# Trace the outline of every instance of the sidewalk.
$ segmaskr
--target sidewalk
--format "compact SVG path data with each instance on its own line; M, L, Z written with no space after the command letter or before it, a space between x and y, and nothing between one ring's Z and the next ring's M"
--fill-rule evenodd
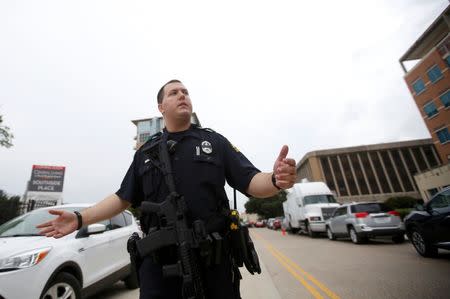
M251 275L245 267L240 268L241 273L242 277L240 290L242 299L281 299L281 298L264 264L260 258L261 274Z

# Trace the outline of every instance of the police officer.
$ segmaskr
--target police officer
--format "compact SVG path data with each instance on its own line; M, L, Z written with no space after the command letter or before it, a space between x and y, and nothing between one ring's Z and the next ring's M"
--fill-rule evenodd
M229 185L243 193L260 198L272 196L280 190L292 187L296 179L295 160L287 158L288 146L283 146L273 166L273 172L267 173L261 172L223 136L209 129L203 129L191 123L192 105L188 91L179 80L172 80L161 87L157 95L158 107L163 116L165 124L164 134L166 139L171 141L169 150L175 184L177 192L184 196L188 209L188 220L193 221L199 219L203 221L208 232L218 232L224 235L226 228L226 221L223 210L229 208L224 186L226 180ZM110 218L119 213L131 205L138 208L143 200L162 202L169 192L160 169L151 163L143 152L161 137L159 134L154 136L137 151L118 191L88 209L75 213L50 209L50 213L59 217L38 226L42 235L59 238L84 226ZM173 254L170 249L158 252L158 260L146 256L139 270L141 299L160 298L181 298L181 278L163 278L161 265L173 262ZM236 285L236 274L229 258L223 258L220 264L201 268L205 291L207 298L240 298L239 289ZM144 233L154 225L155 218L145 216L141 221Z

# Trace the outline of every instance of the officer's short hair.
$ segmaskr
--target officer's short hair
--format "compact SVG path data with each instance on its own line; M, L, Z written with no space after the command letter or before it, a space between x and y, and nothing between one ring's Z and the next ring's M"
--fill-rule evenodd
M182 83L182 82L176 79L174 79L169 81L162 86L158 92L157 97L157 103L160 104L162 103L164 95L164 90L165 86L171 83Z

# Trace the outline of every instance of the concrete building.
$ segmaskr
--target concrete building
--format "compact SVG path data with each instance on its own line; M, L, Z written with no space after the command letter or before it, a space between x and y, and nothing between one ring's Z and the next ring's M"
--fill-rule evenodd
M441 162L431 139L425 139L401 142L387 143L342 148L314 151L306 154L297 165L298 182L305 178L311 181L324 181L335 194L340 203L355 201L384 201L390 197L399 196L409 196L421 199L421 193L413 175L441 166Z
M416 175L416 182L425 201L445 186L450 185L450 172L448 166L450 162L450 44L450 4L413 44L400 59L400 64L405 73L404 79L428 129L443 166L439 168ZM409 70L406 65L412 66Z
M136 150L147 141L149 137L161 131L165 127L163 117L159 116L160 117L156 117L134 120L131 122L136 125L137 129L137 133L134 139L136 140L136 144L134 148ZM191 123L201 125L195 112L191 115Z

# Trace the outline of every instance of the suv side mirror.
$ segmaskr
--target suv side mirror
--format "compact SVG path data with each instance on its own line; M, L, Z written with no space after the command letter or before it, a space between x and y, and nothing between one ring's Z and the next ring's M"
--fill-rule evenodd
M86 227L81 228L78 232L76 236L76 238L85 238L93 234L98 234L102 233L106 231L106 227L104 224L96 223L94 224L92 224Z
M421 204L417 204L416 206L415 204L415 209L419 211L425 211L425 209L423 205Z

